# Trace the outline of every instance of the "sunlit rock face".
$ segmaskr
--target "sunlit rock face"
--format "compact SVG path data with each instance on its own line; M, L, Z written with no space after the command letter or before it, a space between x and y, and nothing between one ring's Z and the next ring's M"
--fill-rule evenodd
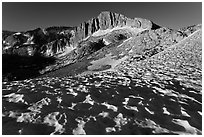
M78 39L82 39L90 35L99 30L102 30L111 29L115 27L120 27L127 26L132 27L136 29L140 29L138 28L145 29L153 29L158 27L160 27L154 24L150 21L145 19L138 18L132 19L128 18L121 14L114 13L106 11L101 13L100 13L98 17L92 19L81 24L80 25L80 26L76 28L76 32L78 36Z

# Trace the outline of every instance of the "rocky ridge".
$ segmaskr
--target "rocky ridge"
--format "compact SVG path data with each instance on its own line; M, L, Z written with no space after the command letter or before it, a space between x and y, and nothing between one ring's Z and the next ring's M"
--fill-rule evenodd
M167 47L177 42L186 37L201 27L199 26L193 26L179 30L174 30L167 28L161 27L146 19L136 18L132 19L128 18L123 15L115 13L109 12L101 12L99 16L83 23L82 23L77 27L52 27L44 29L39 28L34 30L23 32L18 32L4 37L3 42L3 63L6 63L4 68L3 73L4 80L12 80L23 79L31 77L35 77L46 73L54 71L69 65L74 64L80 61L101 49L103 49L108 46L113 49L114 45L120 44L124 41L134 38L128 42L130 46L129 48L130 50L132 46L143 49L139 51L139 57L144 55L140 55L140 53L150 54L146 56L151 56L163 50ZM32 65L31 66L29 62L36 62L38 57L42 60L41 64ZM33 70L26 73L22 77L18 75L19 71L23 71L27 72L27 70ZM8 65L5 60L11 59L16 60ZM27 58L28 62L27 63L22 63L24 59L22 58ZM140 45L142 46L136 46L130 43L136 43L136 45ZM43 67L33 67L39 65ZM16 61L18 65L14 65ZM135 41L140 41L139 44ZM15 67L15 70L10 69ZM149 51L149 53L145 52Z
M123 30L115 30L102 36L94 37L96 36L91 36L85 41L81 43L82 47L77 50L81 50L78 55L79 58L84 56L85 57L76 62L58 70L47 74L47 76L63 76L64 74L69 75L78 75L90 73L94 73L98 71L108 71L115 68L114 67L118 64L125 60L138 61L146 59L161 52L188 37L189 36L182 33L183 32L162 27L155 30L146 30L134 36L129 30L121 29ZM104 47L95 52L91 54L87 53L88 50L83 47L89 47L90 43L97 43L98 40L103 40L104 44L101 43ZM192 31L190 34L200 29L201 26L194 26ZM72 60L70 56L69 61ZM83 55L86 54L86 56Z
M8 31L6 36L4 32L4 34L2 51L6 61L7 56L22 56L33 58L31 57L40 56L41 59L46 58L51 58L55 60L55 63L51 62L50 63L42 64L42 66L47 66L43 69L40 70L34 69L41 72L39 73L44 73L48 71L52 71L67 65L75 62L79 59L83 58L83 54L81 57L81 46L85 46L80 43L84 43L90 36L96 32L99 32L105 30L116 29L114 30L124 29L120 27L128 26L133 30L140 30L138 33L146 29L150 29L158 26L154 24L150 21L145 19L134 18L136 19L130 19L120 14L109 12L101 12L99 16L83 23L78 26L80 27L52 27L44 29L39 28L34 30L24 32L8 33ZM94 50L87 53L88 54L94 53L96 49L100 49L96 46L99 41L97 37L94 41L89 43L87 47L93 47L87 49L94 49ZM12 72L5 75L16 75ZM25 66L19 66L21 68ZM91 44L94 42L96 44ZM37 71L33 73L38 73ZM14 76L12 79L17 76Z
M48 56L51 55L51 56L56 54L57 53L61 51L60 47L58 51L54 49L58 47L53 44L56 40L62 40L60 39L65 38L69 39L67 40L68 42L64 45L68 46L71 45L74 47L78 46L78 43L95 32L99 30L114 29L112 28L118 27L129 26L135 28L133 29L141 28L145 30L146 29L154 29L160 26L154 25L151 21L144 19L137 18L133 19L128 18L123 15L115 13L109 12L103 12L98 15L99 16L83 23L82 23L77 27L52 27L44 29L39 28L37 29L25 32L19 32L15 33L9 37L4 37L3 42L5 47L2 49L9 49L10 47L14 47L14 45L20 45L18 46L29 44L37 44L35 45L41 47L41 50L36 52L42 52L47 53L46 51L44 52L43 49L48 49L46 50L52 49L53 54L47 54Z
M124 16L124 15L111 12L105 11L106 12L101 12L97 18L93 18L90 20L80 24L79 27L76 27L75 35L76 35L75 41L80 41L85 38L91 35L95 32L99 30L103 30L112 29L116 27L130 26L131 27L135 29L139 29L140 28L145 30L145 29L149 30L150 29L155 29L159 28L159 26L150 21L146 19L137 18L131 19Z

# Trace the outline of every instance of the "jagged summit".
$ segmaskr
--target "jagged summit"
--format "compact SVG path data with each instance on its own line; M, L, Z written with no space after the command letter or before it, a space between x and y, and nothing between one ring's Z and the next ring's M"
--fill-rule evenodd
M149 20L140 18L136 18L132 19L125 16L124 15L108 11L102 11L98 16L91 19L80 24L76 29L75 35L77 36L74 41L79 41L89 36L95 32L99 30L103 30L110 29L117 27L121 27L128 26L137 29L142 29L147 30L160 28L160 26L156 24Z
M135 27L140 27L142 26L144 28L149 28L147 27L151 28L151 23L153 24L153 22L149 20L141 18L137 18L135 17L134 19L127 17L126 16L122 14L109 11L103 11L96 17L100 20L104 20L108 22L113 27L117 27L115 26L119 25L117 26L124 25ZM143 24L147 23L147 25L146 26ZM149 24L150 26L148 26Z
M154 28L153 27L153 26L149 26L151 29L154 29L161 27L160 26L156 24L149 20L141 18L137 18L135 17L134 19L127 17L126 16L122 14L109 11L102 11L98 16L98 18L105 17L103 16L108 17L109 17L110 20L113 25L115 23L112 21L116 21L116 23L118 19L120 19L124 20L124 24L128 26L130 26L128 25L132 26L130 25L135 26L132 24L137 23L132 20L139 20L137 21L141 23L141 24L139 25L143 25L142 23L143 23L145 24L145 20L147 22L151 22L149 25L151 24L155 26L154 27ZM144 28L148 26L145 26L144 24L143 28L144 26Z

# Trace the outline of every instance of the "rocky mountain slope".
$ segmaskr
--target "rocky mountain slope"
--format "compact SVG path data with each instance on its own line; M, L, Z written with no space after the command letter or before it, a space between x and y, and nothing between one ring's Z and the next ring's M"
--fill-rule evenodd
M3 55L3 63L5 67L3 70L3 74L4 80L13 80L24 79L37 76L63 67L77 62L82 59L86 56L91 54L96 51L112 43L112 44L120 42L131 37L134 37L142 32L155 31L157 30L158 35L163 35L165 36L160 36L163 41L167 40L165 35L176 42L180 39L189 35L189 31L187 34L185 31L186 29L179 31L173 30L166 28L162 28L159 26L148 20L139 18L130 19L120 14L109 12L103 12L97 17L92 19L81 24L77 27L52 27L43 29L39 28L34 30L24 32L8 33L8 31L3 31L3 45L2 49ZM41 64L32 65L28 62L36 62L36 58L42 60ZM20 72L24 71L28 73L22 76L18 76L20 70ZM12 60L9 64L5 61L9 59ZM195 29L199 28L199 26L194 26L191 28ZM172 33L172 37L171 34L163 33L162 31ZM33 66L43 66L41 67L35 67ZM22 57L27 59L21 59ZM107 38L110 36L112 38ZM28 72L27 70L32 70Z
M82 134L112 135L131 134L140 134L144 135L151 134L179 134L183 135L202 134L202 25L195 25L175 30L157 25L151 21L139 18L130 19L120 14L109 12L101 12L99 16L91 19L83 23L76 27L52 27L44 29L37 29L25 32L3 32L3 65L2 104L2 134L19 134L23 135L40 134L58 134L62 135L67 134L81 135Z
M175 44L163 51L149 58L142 60L127 60L116 67L115 71L100 72L72 77L46 77L20 81L6 82L3 83L3 134L95 134L172 134L202 134L202 90L201 80L202 76L201 71L201 49L202 47L201 30L198 30L190 36Z
M46 76L56 76L73 75L77 75L91 73L99 71L107 71L112 69L119 64L125 60L130 60L134 61L135 60L139 61L150 57L166 49L172 45L175 44L184 39L197 30L198 30L202 27L199 25L190 27L184 31L178 31L162 27L155 30L146 30L139 33L135 35L131 33L132 32L127 29L114 30L105 34L101 36L91 36L79 44L84 45L78 49L78 53L80 60L77 60L76 62L56 71L46 74ZM98 47L104 47L91 54L84 51L94 51L89 49L90 45L94 45L94 44ZM191 33L185 33L185 31ZM72 59L69 57L69 61Z

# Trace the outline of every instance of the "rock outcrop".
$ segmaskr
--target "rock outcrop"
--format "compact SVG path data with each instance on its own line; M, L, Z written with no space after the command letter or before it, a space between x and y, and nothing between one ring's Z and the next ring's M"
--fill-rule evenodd
M70 29L61 29L60 27L58 28L53 28L55 29L49 28L45 29L37 28L37 29L24 32L18 32L6 37L3 41L3 54L15 54L25 56L30 56L41 53L47 56L53 56L59 52L64 51L62 50L65 46L69 46L70 33ZM17 54L22 51L22 50L27 48L28 52L31 45L35 50L33 50L32 54ZM50 50L51 48L51 52Z
M92 19L82 23L77 27L76 26L75 34L75 38L74 42L79 41L87 37L97 31L100 30L113 29L111 28L118 27L129 26L134 28L151 29L155 29L160 27L149 20L140 18L136 18L132 19L125 17L124 15L111 12L105 11L106 12L101 12L98 17Z

